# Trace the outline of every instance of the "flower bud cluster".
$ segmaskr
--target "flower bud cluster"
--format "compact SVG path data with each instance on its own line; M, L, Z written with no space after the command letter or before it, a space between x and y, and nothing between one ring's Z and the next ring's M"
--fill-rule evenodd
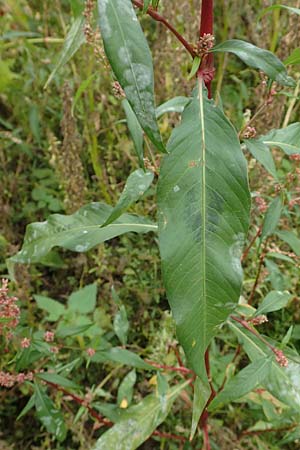
M0 320L0 335L6 334L8 332L13 329L18 325L20 317L20 310L16 303L19 300L15 297L10 297L8 294L8 280L4 279L2 281L2 285L0 288Z

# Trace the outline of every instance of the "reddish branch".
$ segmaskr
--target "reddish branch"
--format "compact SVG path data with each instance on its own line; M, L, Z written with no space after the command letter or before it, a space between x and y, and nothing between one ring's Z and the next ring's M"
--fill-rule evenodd
M87 400L72 393L68 391L63 387L49 381L42 380L50 386L61 392L62 392L73 400L78 404L86 408L91 416L99 423L105 426L112 427L114 423L100 415L97 411L90 406ZM188 440L182 436L169 433L162 432L156 429L151 435L156 436L163 438L168 439L178 440L182 442L186 442Z
M257 238L261 235L262 229L262 227L259 227L256 234L255 235L251 240L248 246L245 250L241 258L242 263L247 257L250 250L254 244Z
M177 372L185 374L188 374L195 375L194 371L191 370L183 366L179 367L169 366L160 364L147 360L144 361L156 368L165 370L170 371Z
M150 6L147 11L147 15L148 14L156 21L161 23L169 29L183 45L193 58L197 55L192 45L186 41L184 37L162 16L154 9ZM143 1L139 0L132 0L132 3L137 7L141 9L143 9L144 6Z
M266 255L265 251L263 250L259 258L259 262L257 272L256 278L253 286L248 300L248 304L251 305L258 285L261 272L263 265L264 260ZM265 247L267 244L266 242Z

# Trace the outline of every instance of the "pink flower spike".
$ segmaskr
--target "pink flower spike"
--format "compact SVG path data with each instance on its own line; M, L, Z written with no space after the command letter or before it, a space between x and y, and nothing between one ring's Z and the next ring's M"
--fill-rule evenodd
M87 353L89 357L93 357L95 354L95 350L93 348L89 348L86 350L86 354Z
M59 348L56 346L52 346L54 347L51 347L50 351L55 354L57 354L59 352Z
M53 342L54 340L54 332L48 331L47 330L44 334L44 340L47 342Z
M30 344L31 344L31 340L28 338L23 338L21 342L21 347L24 348L29 348Z

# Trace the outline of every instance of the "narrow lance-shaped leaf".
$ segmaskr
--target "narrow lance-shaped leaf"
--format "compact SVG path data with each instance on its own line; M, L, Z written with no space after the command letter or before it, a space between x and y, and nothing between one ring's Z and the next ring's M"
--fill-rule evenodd
M24 242L21 251L8 260L13 263L30 263L39 262L53 247L57 246L78 252L84 252L101 243L107 240L125 233L132 231L139 233L143 233L151 231L156 231L157 226L147 219L128 214L124 214L113 223L105 227L102 226L114 209L110 206L102 203L93 203L79 209L74 215L67 215L55 214L50 216L47 221L38 223L33 223L27 226Z
M236 375L226 384L224 389L221 393L216 396L208 408L213 411L214 409L221 404L230 402L238 399L242 397L254 389L263 382L269 373L272 366L272 361L270 357L268 358L263 357L256 360L243 369Z
M300 239L294 231L282 230L280 230L276 232L277 236L289 245L297 256L300 256Z
M61 52L56 63L54 68L49 77L46 83L44 88L46 89L49 85L58 71L69 61L85 41L84 28L85 19L83 15L81 15L76 18L71 27L67 35Z
M281 367L273 357L272 366L268 376L262 382L263 386L271 392L277 398L294 409L298 412L300 405L300 365L289 361L289 365L286 367ZM232 330L242 344L251 361L255 361L264 357L266 359L272 355L272 351L263 343L249 332L235 323L228 321L229 325Z
M137 405L131 407L123 413L120 420L109 430L102 435L93 448L93 450L117 450L136 450L142 443L148 439L153 432L166 418L173 403L183 389L188 385L189 381L183 383L178 384L169 390L166 395L166 407L162 407L159 396L154 395L150 395L145 398Z
M300 62L300 48L297 48L292 51L292 53L282 62L286 65L292 65L299 64Z
M155 114L154 87L154 81L152 59L149 47L134 10L131 0L98 0L99 18L99 24L106 54L113 70L120 84L124 90L127 99L136 115L141 126L149 138L160 151L165 152L157 124Z
M265 169L276 179L278 179L278 175L276 171L276 167L270 150L266 144L257 139L250 139L244 141L247 148L255 159L264 166Z
M229 52L234 54L240 58L245 64L251 67L259 69L266 73L271 79L283 85L290 86L294 86L295 82L287 73L285 65L271 52L257 47L250 43L240 40L233 39L224 42L214 47L210 52Z
M286 154L291 155L296 153L300 153L300 122L296 122L282 129L272 130L267 134L259 137L259 141L263 142L266 145L270 147L276 147L282 149Z
M282 210L283 205L280 197L276 197L270 204L266 213L260 238L261 241L273 233L276 229L281 216Z
M260 19L266 14L271 11L278 9L284 9L290 12L295 14L300 15L300 9L284 5L276 4L274 5L272 5L262 10L263 11L259 14L258 19Z
M167 101L160 105L156 108L156 117L159 118L164 114L166 113L170 113L174 112L181 113L185 110L184 109L190 101L191 99L187 97L181 96L177 96Z
M292 296L288 291L272 291L267 294L267 295L263 300L262 302L255 313L255 316L258 316L262 314L265 314L279 310L287 305Z
M153 180L154 176L153 172L149 171L144 172L142 169L138 169L129 175L127 180L123 191L116 205L110 215L102 226L103 227L107 226L111 223L118 219L126 210L140 198L150 186Z
M212 337L216 335L220 326L234 307L240 295L242 276L240 260L244 239L248 229L250 204L250 195L248 187L246 162L241 150L236 132L219 107L209 100L199 82L199 91L184 111L182 124L173 131L168 147L170 154L163 159L158 186L159 232L159 243L162 261L163 277L169 300L177 326L178 337L190 364L199 377L205 377L204 354Z

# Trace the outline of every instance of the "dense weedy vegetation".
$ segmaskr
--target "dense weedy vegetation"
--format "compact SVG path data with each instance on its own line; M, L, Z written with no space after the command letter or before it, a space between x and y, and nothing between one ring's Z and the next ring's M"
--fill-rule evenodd
M143 420L147 412L158 408L153 434L151 425L137 424L137 432L148 427L150 436L139 449L200 449L203 443L201 428L197 429L193 442L189 442L193 404L193 374L186 367L185 356L177 341L174 324L161 278L160 256L155 232L122 234L90 249L76 248L77 253L55 248L33 265L17 264L8 271L6 261L21 249L26 227L30 222L45 221L52 213L71 214L90 202L117 203L128 176L140 166L127 126L122 91L112 76L96 23L94 0L55 0L48 2L8 0L0 3L0 22L2 33L0 44L0 180L0 271L3 279L11 279L8 285L4 280L0 293L0 397L0 449L92 449L97 439L126 412ZM289 133L289 145L298 150L293 154L273 146L265 158L251 140L243 148L248 164L252 203L250 229L243 256L244 278L239 318L251 328L253 324L277 352L278 371L289 361L288 372L279 372L269 385L255 384L237 397L229 392L230 403L216 405L210 412L209 429L211 449L300 449L299 405L300 391L300 332L299 275L300 241L298 237L300 220L300 133L297 127ZM270 50L287 63L288 72L297 83L292 87L269 85L264 74L226 53L217 54L213 93L244 140L300 121L299 100L300 29L299 14L282 9L274 9L258 19L260 12L274 2L219 0L215 7L215 39L217 43L232 38L243 39ZM139 10L138 15L153 53L157 106L176 96L190 96L195 83L190 74L193 60L163 26ZM210 347L210 366L214 389L218 390L252 359L251 354L262 345L260 340L246 342L250 335L234 322L224 325ZM144 164L149 171L149 190L144 184L128 212L148 218L145 228L156 222L156 188L161 156L146 139ZM160 11L189 42L194 42L198 31L199 0L160 0ZM60 67L48 83L71 23L85 20L84 33L77 38L86 41L68 62ZM180 119L179 114L170 110L157 120L165 143ZM243 300L257 309L267 295L269 300L254 318L246 322L253 312L250 306L242 306ZM285 1L288 6L300 9L300 1ZM293 387L281 377L289 372ZM271 358L263 351L261 360Z

